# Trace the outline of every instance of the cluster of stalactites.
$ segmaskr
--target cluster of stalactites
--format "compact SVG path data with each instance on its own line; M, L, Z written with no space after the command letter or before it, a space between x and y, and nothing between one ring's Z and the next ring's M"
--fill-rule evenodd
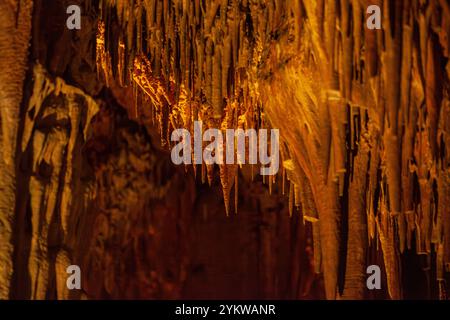
M170 144L170 133L177 128L185 128L193 132L193 123L197 120L202 121L204 129L212 128L225 129L230 128L257 129L263 125L261 106L256 84L257 73L256 62L259 58L255 42L251 39L252 25L247 18L249 3L245 8L240 1L172 1L103 1L101 5L102 17L98 27L97 42L97 68L108 85L112 80L123 86L134 86L136 94L142 94L152 111L155 122L159 127L163 144ZM238 167L234 165L219 165L226 209L228 214L230 193L237 176ZM201 171L203 180L212 182L214 166L203 164Z
M281 35L277 43L283 50L276 49L269 53L266 67L284 63L267 81L260 81L259 87L263 98L265 112L274 127L287 128L281 135L289 146L287 158L292 178L300 192L311 196L313 207L300 199L302 207L318 213L321 244L315 254L323 252L324 271L328 297L334 297L339 265L339 252L343 237L340 231L348 227L347 258L347 269L364 273L365 250L358 255L354 252L371 244L382 249L390 297L401 298L400 254L414 247L418 254L431 256L435 253L438 259L425 267L434 270L441 290L446 272L450 272L449 162L449 99L450 5L445 1L372 1L381 8L382 30L369 30L366 25L368 1L301 1L300 24L286 36ZM292 41L300 29L301 42ZM360 230L367 230L366 237ZM350 275L347 284L354 279Z
M401 298L399 253L414 246L419 254L437 253L437 277L441 284L446 266L450 263L449 175L448 166L449 95L448 91L450 7L446 1L372 1L382 9L382 30L368 30L365 23L367 2L358 0L318 1L253 0L179 1L140 0L122 1L103 0L98 39L99 70L103 70L107 81L117 80L121 85L138 87L152 104L164 141L168 142L170 130L177 127L192 128L193 120L203 120L207 127L237 127L254 128L264 125L261 107L272 126L281 129L281 155L284 160L283 181L289 180L290 209L301 206L304 219L313 223L316 269L324 272L327 297L335 297L339 264L340 231L348 223L348 249L366 247L372 242L382 246L390 297ZM226 204L236 169L230 166L220 166ZM212 168L204 165L201 171L211 180ZM358 270L362 270L363 258L356 262L349 256L348 265L359 263ZM344 221L344 210L348 210L349 221ZM367 242L359 230L366 230ZM239 124L242 116L249 121ZM348 200L348 209L342 205Z

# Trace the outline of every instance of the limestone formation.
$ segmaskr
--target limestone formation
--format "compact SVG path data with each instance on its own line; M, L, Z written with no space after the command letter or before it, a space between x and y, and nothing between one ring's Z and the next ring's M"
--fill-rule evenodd
M65 1L35 1L32 18L32 1L0 0L0 109L0 298L114 298L138 296L168 298L184 296L183 286L190 282L189 271L196 249L186 245L191 236L190 223L203 223L220 210L230 219L244 219L245 227L256 225L243 241L251 248L257 242L258 272L262 279L263 297L281 297L277 284L289 291L289 298L324 297L328 299L401 298L418 297L447 299L450 270L450 61L450 3L445 0L205 0L77 0L83 11L81 30L65 30ZM203 121L203 129L280 129L281 168L276 176L258 177L259 167L233 164L172 167L167 153L173 145L170 137L174 129L184 128L193 133L196 121ZM82 292L70 293L64 288L64 264L78 262L87 273ZM379 294L367 291L365 270L370 263L382 266L385 289ZM381 29L367 28L368 6L375 5L381 9ZM410 281L417 275L423 282L421 294L412 293ZM223 202L200 197L204 192L207 184ZM162 254L165 241L175 257ZM240 211L258 213L252 221ZM219 232L228 230L225 221Z

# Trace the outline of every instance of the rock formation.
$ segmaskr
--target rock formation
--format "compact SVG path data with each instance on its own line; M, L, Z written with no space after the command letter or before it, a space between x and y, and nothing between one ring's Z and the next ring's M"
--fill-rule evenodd
M234 240L247 250L230 255L237 273L246 274L240 292L218 294L214 297L365 299L370 298L447 298L450 269L450 180L449 161L450 97L450 4L445 0L339 0L163 0L72 0L82 8L82 30L68 30L65 26L67 1L5 0L1 2L0 56L0 140L2 155L0 167L0 298L161 298L202 297L202 269L225 271L228 263L214 264L208 250L229 248L222 243ZM169 157L171 131L181 127L191 131L199 119L206 128L279 129L282 167L276 176L260 177L256 166L234 164L173 166ZM367 265L379 264L383 271L383 288L378 294L366 289ZM83 290L67 291L65 267L73 263L83 269ZM381 29L367 28L367 8L373 4L381 8ZM250 265L258 270L249 276ZM216 232L206 231L211 223ZM201 245L196 241L214 239Z

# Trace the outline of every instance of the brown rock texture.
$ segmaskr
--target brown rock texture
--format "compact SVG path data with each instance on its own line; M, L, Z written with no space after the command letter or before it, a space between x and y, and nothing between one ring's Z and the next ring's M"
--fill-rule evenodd
M0 159L0 276L0 300L8 297L10 292L9 283L12 277L13 269L13 236L13 225L15 218L16 167L16 149L19 120L20 107L22 100L22 89L27 69L27 57L30 38L33 1L20 1L6 0L0 2L0 10L1 14L0 23L0 67L2 71L0 75L0 148L2 155Z
M185 298L397 299L410 298L447 299L450 270L450 189L449 155L450 97L450 4L444 0L375 0L192 0L90 0L71 1L82 8L82 30L68 30L65 26L67 1L7 1L0 1L0 68L0 128L0 192L0 298L52 299ZM174 166L170 161L171 131L182 127L193 133L195 121L202 121L205 129L279 129L281 166L277 175L259 177L259 166L237 164ZM82 290L69 291L65 285L67 265L78 264L83 271ZM373 263L382 267L382 291L368 291L366 268ZM381 29L369 29L366 24L370 4L381 8Z

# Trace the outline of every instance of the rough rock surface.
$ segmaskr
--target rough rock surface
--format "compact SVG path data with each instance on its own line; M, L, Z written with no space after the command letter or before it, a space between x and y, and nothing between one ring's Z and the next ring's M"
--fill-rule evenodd
M0 298L140 298L213 297L362 299L367 298L447 298L450 269L450 175L449 169L450 83L450 6L447 1L341 0L246 0L184 1L130 0L70 1L82 6L83 26L79 32L65 29L67 0L1 1L0 38L0 148ZM171 130L178 128L192 129L195 120L202 120L206 128L280 128L282 167L276 177L252 177L259 168L237 165L173 167L168 157ZM384 289L376 293L366 290L366 267L372 263L382 266ZM83 291L69 292L65 286L67 264L79 264L83 271ZM369 30L366 26L366 9L370 3L381 7L382 30ZM219 280L226 273L229 281ZM27 60L29 43L32 49Z

